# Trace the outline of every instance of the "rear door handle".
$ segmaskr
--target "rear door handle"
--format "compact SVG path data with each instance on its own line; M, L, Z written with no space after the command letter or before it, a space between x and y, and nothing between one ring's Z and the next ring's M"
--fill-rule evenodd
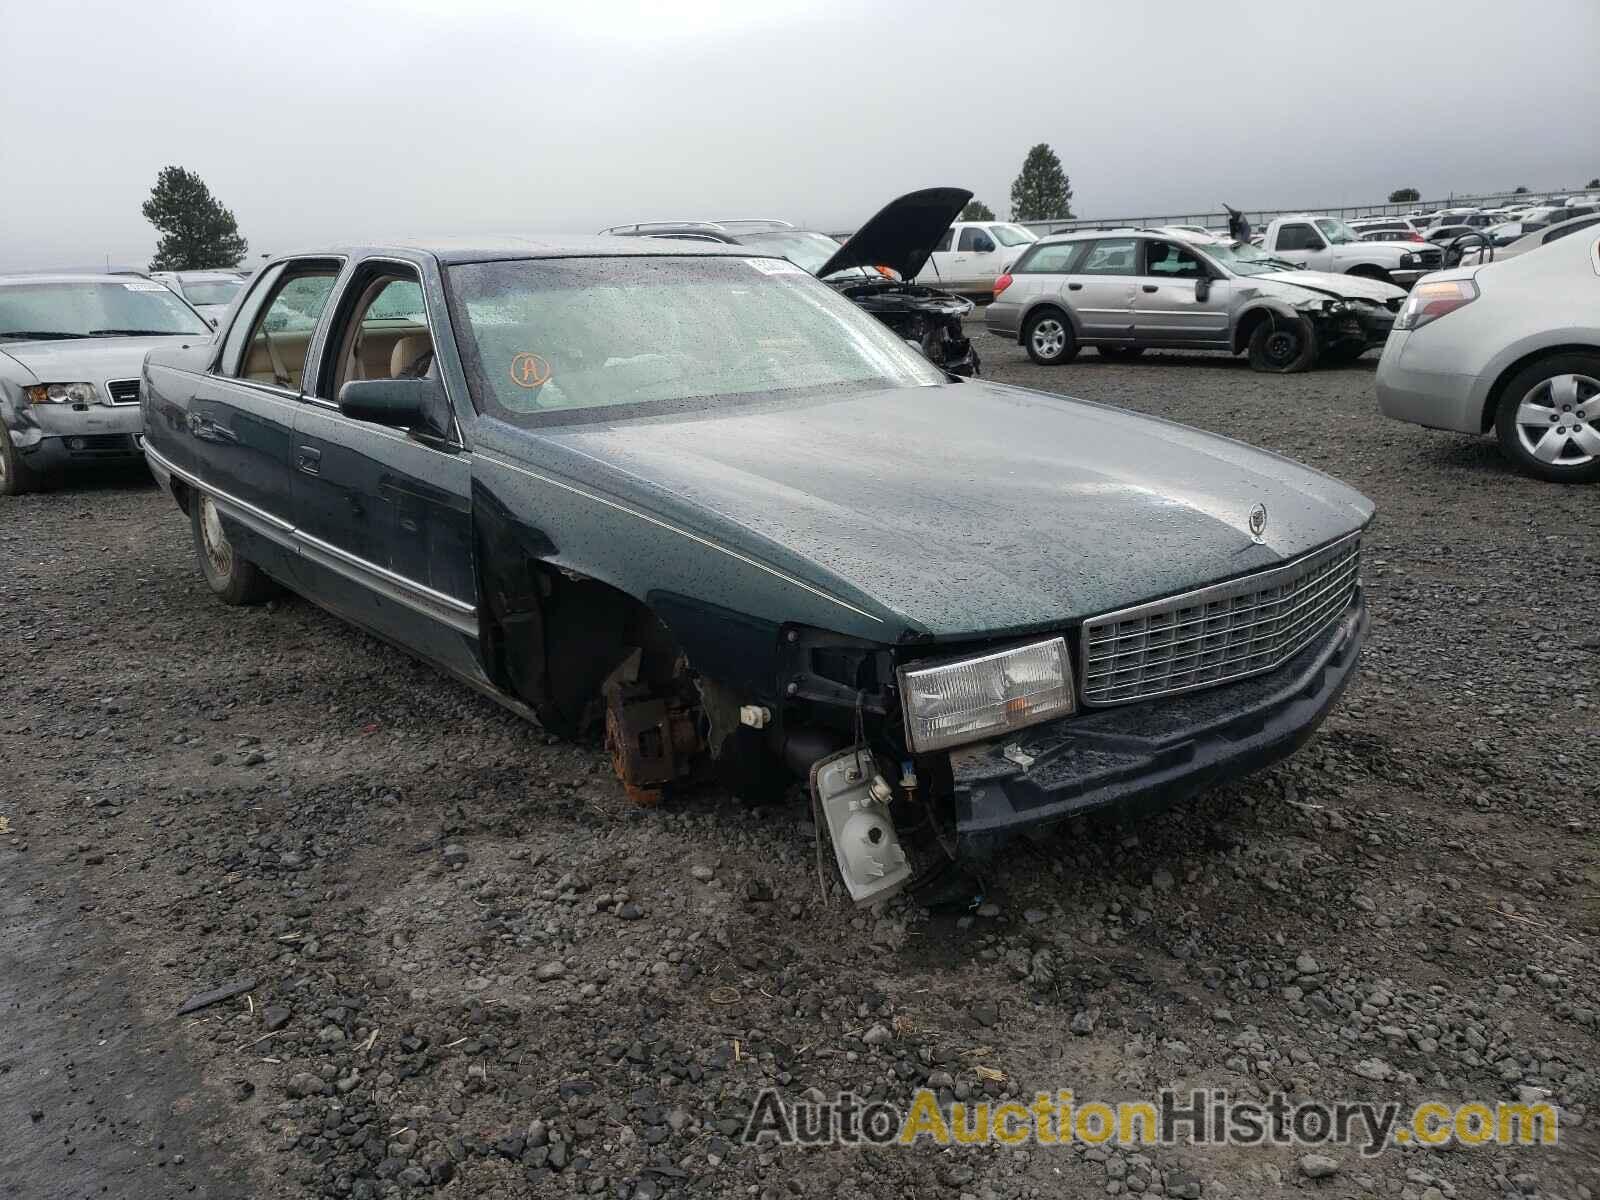
M1142 290L1146 293L1156 293L1159 289L1159 285L1142 285Z
M320 463L322 456L320 449L308 446L297 447L296 456L296 465L297 469L308 474L315 475L320 474Z
M1084 284L1075 282L1067 284L1068 290L1075 291L1079 291L1083 289Z

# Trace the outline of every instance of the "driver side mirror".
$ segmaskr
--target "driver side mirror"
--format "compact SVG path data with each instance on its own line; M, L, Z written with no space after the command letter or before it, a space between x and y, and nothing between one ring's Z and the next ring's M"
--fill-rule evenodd
M1202 276L1195 281L1195 297L1197 302L1204 302L1208 299L1211 288L1211 279L1207 276Z
M976 252L983 253L988 253L993 252L996 248L995 243L991 240L985 237L981 237L975 240L974 245Z
M352 419L392 428L408 430L443 440L450 437L451 424L448 403L441 381L429 377L379 380L353 380L344 384L339 393L338 403L342 414Z

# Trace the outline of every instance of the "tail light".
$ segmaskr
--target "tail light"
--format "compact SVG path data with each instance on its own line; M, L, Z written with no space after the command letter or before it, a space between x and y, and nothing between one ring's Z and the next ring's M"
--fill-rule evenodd
M994 285L993 293L994 297L998 298L1004 290L1012 284L1013 278L1010 273L1005 273L996 278Z
M1414 229L1407 234L1406 240L1417 242L1426 242L1426 239Z
M1415 330L1475 300L1479 294L1476 284L1470 279L1445 281L1420 281L1411 291L1394 324L1396 330Z

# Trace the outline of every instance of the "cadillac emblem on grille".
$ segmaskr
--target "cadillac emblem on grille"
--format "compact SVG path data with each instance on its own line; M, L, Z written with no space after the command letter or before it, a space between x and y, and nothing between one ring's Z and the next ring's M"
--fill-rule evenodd
M1264 541L1264 532L1267 525L1268 514L1265 504L1257 503L1250 511L1248 517L1248 525L1251 538L1253 542L1261 545Z

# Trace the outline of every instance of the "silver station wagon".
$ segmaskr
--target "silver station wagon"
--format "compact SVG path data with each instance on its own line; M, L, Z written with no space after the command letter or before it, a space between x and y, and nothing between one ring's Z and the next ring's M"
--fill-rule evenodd
M1022 344L1036 364L1055 365L1072 361L1082 346L1093 346L1103 358L1130 359L1148 348L1215 350L1248 354L1252 369L1280 373L1302 371L1319 361L1346 362L1384 341L1406 296L1402 288L1362 276L1306 271L1251 246L1175 228L1076 232L1036 242L995 285L995 298L984 316L988 332Z

